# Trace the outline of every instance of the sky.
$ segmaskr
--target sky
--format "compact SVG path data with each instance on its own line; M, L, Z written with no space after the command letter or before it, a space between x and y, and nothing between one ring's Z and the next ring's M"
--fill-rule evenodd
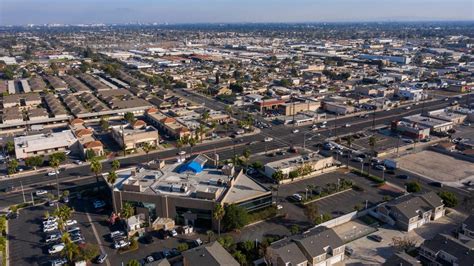
M415 21L438 20L474 20L474 0L0 0L0 25L18 25L56 23L62 24L117 23L142 22L147 23L155 22L160 23L223 23L252 22L312 22L365 21Z

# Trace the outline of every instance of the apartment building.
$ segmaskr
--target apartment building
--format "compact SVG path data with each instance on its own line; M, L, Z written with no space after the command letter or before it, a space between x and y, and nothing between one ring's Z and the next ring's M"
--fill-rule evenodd
M137 120L131 124L119 125L110 127L111 131L111 135L116 142L125 150L133 150L138 148L142 146L147 143L153 147L157 147L159 143L159 135L157 129L152 126L147 125L143 120Z

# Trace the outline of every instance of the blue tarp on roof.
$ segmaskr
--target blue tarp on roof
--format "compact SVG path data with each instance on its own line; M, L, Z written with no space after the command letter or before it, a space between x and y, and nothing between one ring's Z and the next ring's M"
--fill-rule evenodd
M203 167L197 162L193 160L189 162L182 165L178 171L180 173L186 172L187 171L191 171L197 174L203 171Z

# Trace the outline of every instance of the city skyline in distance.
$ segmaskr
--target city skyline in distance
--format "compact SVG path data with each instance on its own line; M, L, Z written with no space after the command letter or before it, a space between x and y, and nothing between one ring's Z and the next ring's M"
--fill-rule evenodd
M294 0L261 0L257 1L245 0L238 1L226 0L182 0L178 1L166 0L155 1L149 0L138 0L134 1L126 0L104 0L99 2L91 0L84 0L77 2L70 0L44 0L40 1L30 0L4 0L0 5L0 25L55 24L87 24L102 23L106 24L141 23L169 23L173 24L190 23L287 23L310 22L356 22L379 21L467 21L474 20L474 3L470 0L455 0L451 1L433 0Z

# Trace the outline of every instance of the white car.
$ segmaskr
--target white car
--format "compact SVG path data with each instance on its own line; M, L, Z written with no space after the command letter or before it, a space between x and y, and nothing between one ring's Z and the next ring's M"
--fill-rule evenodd
M295 129L291 131L293 132L291 133L295 133L294 134L299 132L299 129Z
M49 172L48 175L49 176L56 176L54 175L59 174L59 171L51 171L53 172Z
M79 160L75 160L74 163L78 165L82 165L83 163L83 161Z
M351 126L352 125L348 123L346 124L345 125L346 128Z
M186 151L179 151L177 154L181 156L185 155L186 153Z
M61 239L61 235L59 234L52 234L48 236L47 236L45 240L46 243L48 243L56 241L60 239Z
M124 234L124 232L120 231L113 231L115 232L111 232L110 235L111 239L114 239L116 237L125 235Z
M379 164L375 166L375 169L382 171L385 171L386 170L385 166Z
M49 227L45 227L43 230L43 232L52 232L58 230L57 224L56 226Z
M294 199L297 201L302 201L303 199L303 197L301 195L297 194L293 194L292 197Z
M326 126L327 125L324 124L320 125L320 128L326 128Z
M77 220L67 220L65 224L68 226L71 226L77 224Z
M280 210L284 208L282 207L284 206L280 205L275 206L277 207L277 210Z
M43 223L43 228L47 228L56 227L58 226L58 223L56 222L52 222L44 224Z
M43 221L43 224L47 223L56 222L58 219L59 218L55 216L51 216L47 218L46 217Z
M412 107L408 106L404 109L406 110L410 110L411 108Z
M170 230L170 234L172 237L176 237L178 234L176 230L175 229L171 229L173 230Z
M114 248L117 249L129 246L130 244L130 242L129 241L121 240L119 241L114 243Z
M264 142L270 142L274 139L270 137L266 137L265 139L264 137Z
M61 243L62 244L58 244L53 246L49 249L48 248L48 253L51 254L55 254L60 252L65 248L65 244Z
M46 190L38 190L35 192L36 196L39 196L47 194L49 192Z

